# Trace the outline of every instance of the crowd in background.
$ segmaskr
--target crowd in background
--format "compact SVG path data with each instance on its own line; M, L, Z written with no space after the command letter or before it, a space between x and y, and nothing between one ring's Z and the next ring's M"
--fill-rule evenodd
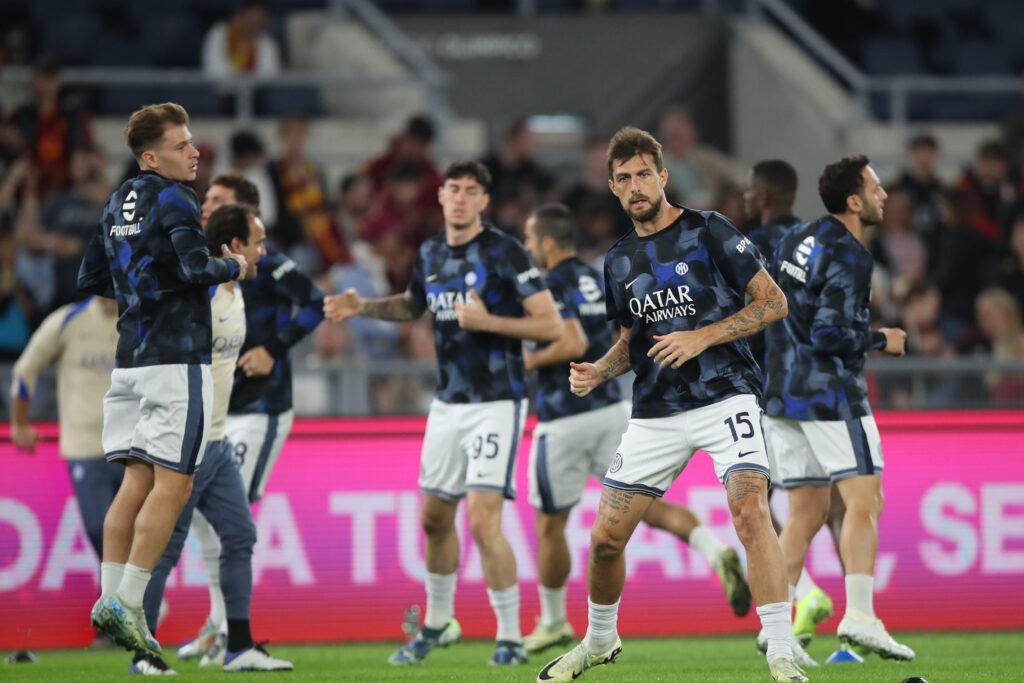
M905 168L894 178L883 178L889 195L883 223L866 234L866 245L877 258L873 304L878 323L905 327L911 354L941 358L967 354L1004 359L1024 359L1024 179L1006 144L1000 139L985 141L957 178L940 178L937 172L942 151L934 137L922 132L908 141ZM419 245L442 228L437 192L442 172L434 156L435 126L426 116L412 116L381 152L331 188L307 147L308 120L296 116L278 120L273 156L257 133L241 129L229 139L227 159L215 167L213 150L203 148L195 190L201 199L214 172L242 172L259 187L269 239L331 292L354 286L364 296L384 296L405 289ZM0 360L11 361L21 352L33 328L54 308L82 297L76 286L77 267L106 199L121 178L109 178L104 152L94 143L88 113L73 100L62 98L57 66L44 61L34 71L31 102L0 118ZM494 177L488 219L499 228L519 235L529 211L547 201L562 201L571 208L579 223L578 249L585 260L599 264L609 246L632 227L607 186L606 139L595 137L582 146L578 173L555 172L539 160L536 135L525 118L506 124L493 147L480 158ZM748 168L700 141L699 131L684 107L665 110L653 127L663 146L671 200L694 208L719 210L743 231L755 227L756 217L745 215L743 196L748 180ZM429 360L434 356L428 319L402 327L359 318L344 326L322 325L315 338L314 352L320 359ZM1022 379L997 375L986 378L987 389L996 404L1024 395ZM385 384L379 390L399 402L404 390ZM800 178L805 192L814 187L817 178ZM123 172L127 178L137 170L132 162Z

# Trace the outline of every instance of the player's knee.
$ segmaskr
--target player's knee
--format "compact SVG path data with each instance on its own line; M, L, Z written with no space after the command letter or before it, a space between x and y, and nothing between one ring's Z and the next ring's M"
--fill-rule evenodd
M251 555L257 540L257 529L250 515L248 518L232 524L229 529L224 532L220 538L221 546L221 552L225 554L246 554Z
M500 516L480 514L470 516L470 529L472 538L478 547L488 547L495 539L501 535Z
M421 526L424 532L428 537L441 536L451 532L453 527L453 521L447 515L435 514L425 510L421 515Z
M564 531L565 521L563 517L544 514L537 514L536 528L538 537L551 540L556 540L564 536Z
M595 526L591 532L591 556L594 561L598 563L606 563L614 561L624 552L626 544L626 539L617 537L606 529Z
M772 526L768 512L767 501L763 496L749 495L738 501L730 502L734 525L738 537L745 546L755 541Z

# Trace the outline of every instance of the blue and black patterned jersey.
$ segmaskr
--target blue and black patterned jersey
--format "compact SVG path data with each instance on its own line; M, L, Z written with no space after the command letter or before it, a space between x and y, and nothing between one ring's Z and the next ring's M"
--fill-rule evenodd
M522 300L546 289L539 273L522 244L513 237L491 227L484 227L483 232L465 245L454 247L448 245L443 232L427 241L421 246L409 286L409 294L432 314L438 363L437 399L449 403L471 403L525 398L524 372L520 340L499 335L464 330L458 324L455 302L464 302L469 290L475 290L490 312L498 316L521 317L525 314Z
M885 337L881 332L870 332L868 310L873 262L872 256L844 225L831 215L799 226L786 233L776 252L773 265L777 283L788 298L789 313L786 318L769 326L765 332L766 358L765 410L768 415L804 420L847 420L871 414L863 370L867 350L885 348Z
M618 241L605 256L605 277L608 318L631 330L629 349L631 366L636 375L633 387L633 418L662 417L705 406L738 394L760 394L760 371L744 339L711 347L678 369L662 368L646 355L655 343L654 336L699 329L735 314L744 307L746 286L764 265L756 247L719 213L685 209L676 222L651 236L639 236L634 230Z
M766 224L752 228L745 235L754 243L765 262L766 268L770 271L774 253L785 232L801 222L799 218L791 215L786 215ZM746 338L753 356L763 370L765 349L764 331ZM775 279L776 273L770 272L771 276Z
M117 299L119 312L116 363L119 368L172 364L210 363L212 345L211 314L208 287L238 277L238 264L233 260L211 258L199 220L199 204L192 188L150 172L143 172L122 185L108 200L99 226L85 253L79 274L78 285L83 291Z
M236 370L228 414L279 414L292 408L293 389L289 353L291 348L313 331L323 318L323 293L308 277L297 270L295 262L282 253L268 247L266 254L259 262L256 278L241 283L245 304L247 334L240 355L252 348L262 346L275 358L274 368L269 375L261 377L247 377L241 369Z
M588 345L581 362L595 362L606 353L611 343L613 328L608 322L601 273L573 256L562 261L544 275L544 280L550 290L563 320L578 319L587 337ZM598 409L622 400L621 391L616 381L604 382L586 396L579 397L572 394L568 383L569 363L542 366L538 370L538 388L536 400L536 410L540 421L547 421ZM541 349L548 344L537 344Z

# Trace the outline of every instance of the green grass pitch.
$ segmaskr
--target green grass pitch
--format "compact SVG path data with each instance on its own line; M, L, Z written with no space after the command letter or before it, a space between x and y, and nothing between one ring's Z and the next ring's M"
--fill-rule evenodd
M499 668L486 665L494 643L474 641L435 651L425 663L411 668L394 668L384 662L396 644L365 644L310 646L270 646L271 653L294 661L297 670L289 674L233 674L227 681L337 681L381 682L401 681L474 682L533 682L541 666L560 652L552 650L532 658L527 666ZM825 683L900 683L905 677L922 676L931 683L1000 682L1024 682L1024 632L955 634L900 634L898 638L916 650L918 659L912 663L893 663L871 657L863 664L824 665L808 671L811 681ZM755 653L754 636L744 637L716 637L660 639L625 639L623 654L615 665L599 667L585 674L586 682L712 681L725 683L769 680L764 660ZM128 656L117 650L45 651L37 651L38 664L0 664L0 681L45 681L104 682L127 678ZM194 662L179 662L169 661L180 674L175 680L224 680L220 670L199 669ZM821 663L838 646L834 636L819 637L808 650Z

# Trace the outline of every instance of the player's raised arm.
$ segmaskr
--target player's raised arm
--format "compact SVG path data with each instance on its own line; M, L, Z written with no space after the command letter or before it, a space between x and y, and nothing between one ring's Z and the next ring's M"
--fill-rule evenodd
M539 291L525 298L522 303L526 313L524 317L499 316L489 313L482 299L476 292L471 290L465 303L457 302L455 306L460 326L464 329L491 333L509 337L527 340L552 342L558 340L562 333L561 319L550 292L546 290Z
M361 315L366 317L395 322L409 322L418 319L426 309L425 304L413 296L410 291L386 297L362 299L353 287L340 294L325 296L323 308L325 317L334 322L339 322L348 318Z

